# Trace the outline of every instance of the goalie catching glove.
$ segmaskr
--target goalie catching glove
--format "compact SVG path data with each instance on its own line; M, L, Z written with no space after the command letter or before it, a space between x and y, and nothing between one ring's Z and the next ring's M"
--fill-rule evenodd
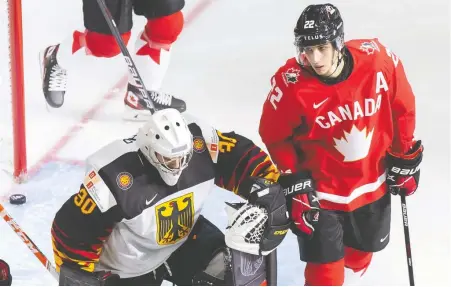
M243 182L240 186L239 194L248 199L248 203L227 204L226 209L228 216L228 226L225 233L225 241L228 247L247 253L257 255L266 255L272 252L282 241L285 237L289 227L289 217L282 188L279 184L262 178L250 177Z

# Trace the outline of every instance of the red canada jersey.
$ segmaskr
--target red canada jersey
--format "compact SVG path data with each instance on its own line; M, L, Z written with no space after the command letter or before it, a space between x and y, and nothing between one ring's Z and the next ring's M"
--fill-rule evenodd
M354 65L352 71L346 80L330 85L324 83L309 72L301 68L295 58L290 59L276 73L271 79L272 88L264 104L259 127L259 133L273 161L282 172L304 170L310 170L317 186L318 195L322 208L335 210L350 211L375 201L386 193L384 160L386 151L390 149L394 152L405 153L411 148L415 126L415 99L400 59L376 39L360 39L347 42L346 46L352 57Z

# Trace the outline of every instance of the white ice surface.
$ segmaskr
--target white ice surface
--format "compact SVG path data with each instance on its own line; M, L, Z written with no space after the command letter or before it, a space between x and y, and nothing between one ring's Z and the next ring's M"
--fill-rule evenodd
M450 250L449 113L450 81L449 61L449 2L445 0L396 0L339 0L331 2L338 6L345 21L346 39L377 37L400 57L406 69L409 80L417 97L417 137L424 141L425 155L422 166L420 190L408 200L408 208L416 285L450 285ZM249 137L261 146L257 128L262 105L268 92L270 76L293 54L292 31L299 15L306 5L317 1L281 0L188 0L185 12L189 13L200 1L203 8L186 26L174 49L172 60L163 89L185 99L190 113L196 114L223 131L234 130ZM43 99L37 53L49 44L58 43L76 29L83 29L80 0L22 0L23 17L28 166L33 167L72 127L79 127L66 145L55 154L58 158L73 161L82 161L86 156L111 140L133 134L140 124L121 121L123 85L117 89L113 99L104 101L96 114L84 123L80 123L83 114L102 99L106 93L125 74L125 65L120 55L109 61L87 58L79 52L76 56L80 66L70 71L69 89L64 107L58 111L48 112ZM9 147L11 141L10 128L8 54L5 5L3 0L0 9L0 163L0 195L16 191L28 195L28 203L22 206L12 206L4 200L2 203L24 230L49 258L53 258L51 250L50 227L54 214L69 195L76 191L82 176L82 167L64 162L52 162L43 165L27 183L20 186L13 185L5 169L11 156ZM375 254L369 269L362 278L347 271L345 285L408 285L407 269L399 198L393 198L392 225L389 247ZM15 285L57 285L52 278L5 223L0 219L0 257L10 262ZM289 234L278 250L279 285L302 285L304 265L298 258L298 249L294 236ZM210 204L206 204L205 214L223 229L226 220L222 202L235 196L218 189L219 198L210 198ZM136 18L133 36L138 33L144 21Z

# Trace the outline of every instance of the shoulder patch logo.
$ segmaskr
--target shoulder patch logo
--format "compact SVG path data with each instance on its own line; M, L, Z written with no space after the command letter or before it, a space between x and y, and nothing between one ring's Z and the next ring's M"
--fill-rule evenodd
M89 178L92 179L96 176L96 173L93 169L89 174Z
M205 151L206 150L206 146L205 142L202 137L195 136L193 140L193 148L194 152L199 153L201 153Z
M116 179L117 184L119 188L125 191L129 189L132 186L133 182L133 178L131 174L127 172L123 172L119 173Z
M363 42L360 47L360 50L367 53L367 55L375 54L373 53L376 51L378 51L379 53L380 50L377 44L373 41L369 42Z
M284 74L284 80L286 85L289 85L287 84L292 83L293 84L298 82L298 78L300 74L300 70L295 68L289 68Z

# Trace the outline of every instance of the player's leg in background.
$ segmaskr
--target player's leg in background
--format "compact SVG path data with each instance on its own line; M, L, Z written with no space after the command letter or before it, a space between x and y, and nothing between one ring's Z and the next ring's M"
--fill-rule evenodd
M150 90L159 90L169 65L172 45L177 39L183 29L184 21L183 15L181 11L185 4L185 0L134 0L134 12L138 15L144 16L148 21L145 26L138 36L135 45L134 57L135 64L143 79L146 88ZM134 85L134 80L130 78L129 82Z
M43 90L47 102L51 107L58 108L62 106L64 102L64 96L66 89L67 77L71 68L77 63L72 55L81 49L84 49L85 53L95 57L110 58L120 54L120 49L106 22L98 4L95 0L83 0L83 19L86 30L82 32L76 30L68 37L59 44L47 47L41 56L42 64ZM113 17L125 43L129 42L132 26L132 0L106 0L105 2Z
M345 264L345 267L357 272L363 271L362 276L371 262L373 252L377 252L382 250L388 245L389 241L391 214L391 197L389 192L380 199L372 203L357 209L345 216L344 225Z
M318 285L323 286L339 286L344 284L344 257L343 232L343 213L339 212L324 210L320 210L320 218L311 239L298 237L299 248L300 252L300 259L307 263L304 274L306 286Z
M84 24L86 29L84 33L82 33L75 31L73 35L72 49L72 53L83 47L86 49L86 53L93 56L111 58L121 53L120 49L107 23L97 2L98 1L87 0L83 0L83 12ZM127 44L130 37L133 24L132 19L132 0L106 0L105 2L114 20L121 35L122 40Z
M133 60L146 88L153 91L157 91L160 89L168 68L173 45L182 31L184 23L184 18L181 11L185 4L185 0L134 0L133 9L135 14L146 17L147 21L142 30L137 37L134 49L131 53ZM124 117L130 119L137 119L148 114L147 112L142 113L138 112L144 108L139 104L137 95L139 91L133 75L129 74L129 82L126 95L124 101L126 109L126 113ZM171 107L183 112L186 108L185 102L176 98L170 96L163 93L160 94L150 93L155 106L158 109Z

